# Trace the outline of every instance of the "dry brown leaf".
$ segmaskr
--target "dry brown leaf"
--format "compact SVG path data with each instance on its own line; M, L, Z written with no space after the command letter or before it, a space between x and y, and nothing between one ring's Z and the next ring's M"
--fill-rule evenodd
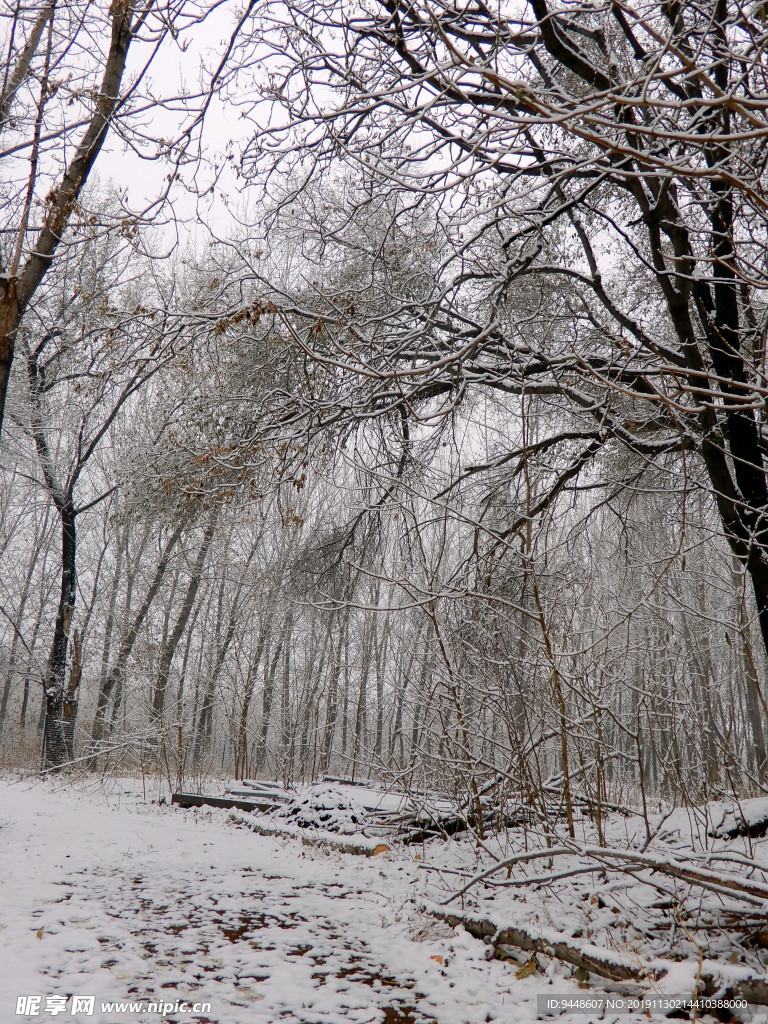
M516 978L522 980L534 974L538 969L538 964L534 955L531 959L516 971Z

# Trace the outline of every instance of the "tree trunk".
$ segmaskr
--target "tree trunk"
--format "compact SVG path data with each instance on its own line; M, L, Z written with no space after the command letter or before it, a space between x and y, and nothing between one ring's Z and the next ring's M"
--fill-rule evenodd
M63 704L64 732L65 743L70 760L74 760L74 739L77 716L79 687L82 675L82 634L76 629L73 636L71 666Z
M34 673L34 654L39 636L42 619L46 603L46 596L45 589L41 587L41 591L38 611L28 647L28 655L24 677L24 692L20 717L20 729L24 730L27 709L30 681ZM48 553L46 549L40 576L44 578ZM42 686L43 674L39 672L37 682ZM38 733L43 727L42 719L38 724Z
M76 599L76 549L75 510L70 500L59 508L62 531L62 549L61 590L50 653L45 672L44 687L46 708L44 744L44 765L46 769L57 770L73 757L73 751L67 737L67 719L71 712L71 701L76 699L76 692L70 695L65 684L65 676L69 636Z
M240 715L237 737L235 747L235 778L244 778L247 771L247 724L256 677L263 653L269 628L269 622L260 634L256 652L250 663L248 672Z
M127 548L127 529L124 535L124 543L122 539L118 541L117 560L111 588L107 616L105 624L99 679L99 688L97 702L97 714L106 685L111 647L115 621L115 611L122 575L123 558Z
M337 724L338 706L338 687L343 665L342 660L342 651L345 641L345 636L348 632L350 609L349 604L345 610L344 618L340 624L338 643L331 669L331 678L329 683L325 719L322 737L321 759L320 764L322 771L327 772L330 766L332 747Z
M0 97L0 129L4 126L9 117L13 102L20 87L29 76L31 62L39 46L42 35L46 25L53 13L55 5L54 0L49 0L39 12L28 39L15 64L12 72L8 76Z
M110 698L116 689L122 689L122 681L127 662L150 607L159 591L169 564L170 557L184 530L187 521L182 521L165 544L152 581L141 606L123 639L115 661L103 679L97 701L97 707L92 730L92 741L95 746L104 738L106 714ZM117 692L114 698L117 704Z
M733 576L737 602L737 618L741 644L741 658L747 715L753 742L755 767L759 781L764 783L768 769L768 756L763 725L765 710L765 701L760 683L755 659L749 634L749 627L745 604L745 596L741 586L742 578L740 573L734 571Z
M10 268L11 276L0 277L0 435L2 431L5 403L18 329L25 311L53 261L79 197L105 140L112 116L119 101L120 87L132 38L131 23L134 4L127 0L112 5L112 31L101 86L95 100L94 112L70 163L66 167L59 184L51 189L45 209L42 228L37 236L33 249L21 273L16 276L16 265ZM54 721L61 721L59 696L52 693L51 713ZM51 741L55 749L58 740L52 734Z
M152 707L154 717L159 720L163 713L170 669L175 652L191 614L200 584L204 564L215 533L219 510L218 505L210 515L192 572L189 583L176 624L162 651L159 666Z
M329 617L328 626L325 632L319 660L312 659L314 667L313 672L314 677L310 683L303 706L302 725L300 743L300 761L302 776L313 776L317 750L318 695L329 650L332 649L332 632L333 620ZM313 737L312 750L312 765L310 770L309 745L309 733L311 727ZM317 647L312 642L310 649L314 651Z
M256 757L256 768L260 771L264 766L266 758L268 737L274 693L274 685L277 668L283 647L283 636L279 641L275 652L264 676L262 694L262 718L260 739Z
M218 678L222 670L237 627L237 613L245 572L231 604L225 637L218 650L216 661L206 683L202 702L194 729L195 737L193 753L193 763L198 764L202 755L204 743L211 736L215 688ZM256 549L254 544L246 564L246 571L250 565ZM220 592L220 602L223 598L223 588ZM238 756L237 745L235 751L235 760ZM216 629L218 634L219 625L217 621ZM219 611L218 620L220 621L221 615Z
M6 720L8 703L16 669L17 655L20 635L23 627L24 614L29 597L34 570L42 549L42 542L38 535L33 552L30 558L17 612L14 633L8 663L6 678L0 703L0 734L2 733ZM45 535L48 513L47 509L42 532Z

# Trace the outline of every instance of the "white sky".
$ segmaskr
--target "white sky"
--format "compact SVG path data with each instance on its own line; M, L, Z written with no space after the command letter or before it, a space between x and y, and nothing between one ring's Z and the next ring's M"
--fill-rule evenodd
M54 54L60 58L51 66L50 79L60 87L47 103L44 131L56 136L41 148L35 204L31 210L30 226L40 222L40 205L61 174L61 156L70 160L86 126L70 127L90 116L90 97L100 83L103 54L109 39L108 3L104 0L89 5L77 0L70 6L56 9ZM214 96L206 115L201 163L183 169L183 180L175 184L171 192L176 225L165 228L160 237L171 245L177 234L181 243L202 239L197 210L219 235L227 235L232 222L228 204L239 202L240 183L225 158L233 143L235 156L252 129L233 107ZM133 212L141 213L164 192L170 167L167 159L152 159L158 139L174 139L200 104L195 96L186 112L182 103L173 103L174 109L160 105L128 119L129 141L112 129L92 171L87 188L114 188ZM146 105L145 96L155 96L161 101L198 93L219 63L243 10L237 0L223 0L201 24L181 32L177 41L167 34L138 90L142 108ZM0 217L7 241L16 234L29 172L33 122L40 93L44 39L39 48L31 77L22 85L11 113L15 121L5 125L0 137L0 151L17 150L1 156L0 183L9 198ZM134 79L151 51L148 43L138 39L133 42L122 86ZM13 10L0 11L0 52L6 62ZM16 54L31 30L34 8L16 31L14 50ZM214 182L216 165L223 169L216 189L200 201L183 186L195 183L200 194ZM190 13L213 4L186 0L184 8ZM84 20L73 42L68 33L81 15ZM94 49L102 51L102 60L93 60Z

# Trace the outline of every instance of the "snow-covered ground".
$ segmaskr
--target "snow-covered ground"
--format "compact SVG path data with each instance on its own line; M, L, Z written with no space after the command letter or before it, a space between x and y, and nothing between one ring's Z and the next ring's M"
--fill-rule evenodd
M258 835L233 823L224 810L170 808L163 790L127 780L70 785L55 780L0 782L0 1022L41 1020L141 1024L162 1020L222 1024L359 1024L491 1024L537 1020L537 995L585 996L564 965L550 961L545 973L518 979L516 965L487 959L487 945L426 915L417 909L435 872L419 870L446 864L444 843L438 842L368 858L303 844L297 839ZM571 1019L631 1022L648 1016L586 1014ZM146 1006L102 1009L104 1002L167 1004L163 1013ZM92 997L94 1005L72 1013L74 997Z
M208 1020L226 1024L271 1024L278 1021L408 1024L421 1021L462 1024L532 1018L541 981L518 980L505 964L486 961L483 943L414 911L422 880L414 852L365 858L258 835L229 823L226 811L183 811L156 803L157 791L143 794L141 784L111 783L69 788L53 781L0 783L0 1021L23 1020L16 1012L19 996L40 995L39 1013L25 1019L145 1022L162 1019L156 1012L101 1012L102 1001L210 1002L210 1012L168 1013L166 1020ZM96 996L93 1014L71 1014L73 996ZM66 1012L46 1014L46 997L67 996Z

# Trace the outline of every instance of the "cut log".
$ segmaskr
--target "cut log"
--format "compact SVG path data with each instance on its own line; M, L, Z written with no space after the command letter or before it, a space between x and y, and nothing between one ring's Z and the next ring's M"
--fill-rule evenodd
M488 941L495 947L504 945L513 946L530 953L538 953L549 956L613 981L640 981L662 977L666 972L663 968L659 971L636 966L630 962L632 958L618 954L611 955L590 944L570 943L564 939L550 940L539 937L520 927L499 927L491 921L478 916L447 911L440 908L427 906L430 915L446 922L453 928L460 924L473 936Z
M271 792L274 791L276 798L287 799L289 798L285 787L279 782L267 780L241 780L238 785L259 791L267 790Z
M734 806L725 812L718 826L707 833L714 837L731 840L740 837L761 838L768 834L768 799L763 798L742 801L740 805Z
M374 839L361 836L354 838L328 833L324 834L305 834L300 827L280 824L271 820L260 820L232 812L229 818L234 824L245 827L260 835L298 840L305 846L333 849L340 852L369 857L382 853L382 846L386 845Z
M644 982L661 980L672 968L681 966L679 961L656 959L646 965L638 965L631 956L613 953L590 944L579 943L564 936L545 938L518 926L503 927L479 915L457 913L426 903L423 909L432 916L454 927L461 925L472 935L490 944L495 950L505 946L515 947L529 953L549 956L614 982ZM694 965L698 996L722 999L739 999L753 1004L768 1005L768 974L740 965L722 964L716 961L706 960Z
M234 798L249 801L254 801L275 804L285 804L290 801L290 797L285 794L273 790L261 789L254 787L229 787L223 795L224 799Z
M173 793L171 799L172 804L187 808L192 807L209 806L228 809L235 808L240 810L265 812L273 810L278 806L276 801L270 800L241 799L236 797L217 797L204 795L177 793Z

